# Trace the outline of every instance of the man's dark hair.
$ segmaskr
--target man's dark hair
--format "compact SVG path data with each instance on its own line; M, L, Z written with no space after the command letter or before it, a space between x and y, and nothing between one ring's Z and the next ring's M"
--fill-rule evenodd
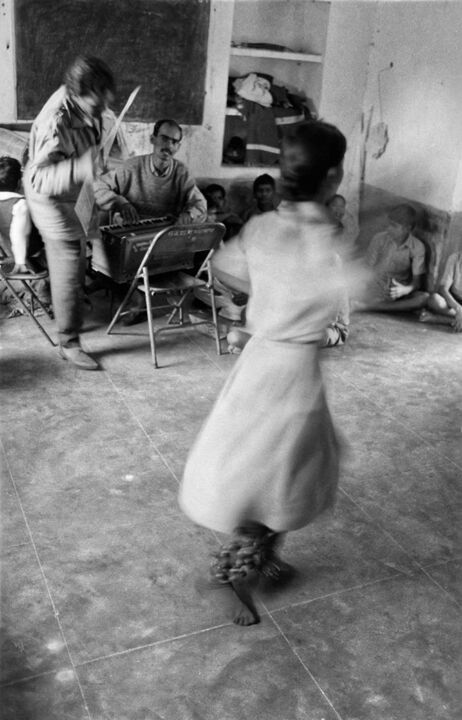
M86 96L92 92L103 93L107 91L115 94L115 83L113 75L111 71L104 61L98 58L90 56L78 56L69 67L65 74L64 80L66 87L71 94L78 96Z
M163 118L156 121L153 127L152 135L156 137L159 133L160 129L163 124L168 124L174 126L179 130L180 134L180 142L183 136L183 132L181 127L175 120L168 118Z
M0 158L0 190L5 191L16 191L20 182L22 173L19 161L12 157L4 156Z
M294 134L287 138L283 143L281 158L281 194L284 200L300 201L312 198L320 189L330 169L338 167L342 163L346 150L346 140L343 134L333 125L320 121L302 123L294 130Z
M254 195L258 187L264 185L270 185L275 190L275 181L273 177L266 173L258 176L255 180L253 184L253 189Z

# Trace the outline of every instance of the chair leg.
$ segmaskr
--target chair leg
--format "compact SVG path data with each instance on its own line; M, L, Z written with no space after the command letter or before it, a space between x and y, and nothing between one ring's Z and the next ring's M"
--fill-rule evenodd
M181 325L185 324L184 321L184 310L183 306L186 300L189 296L191 291L187 291L183 293L180 299L174 306L174 308L170 314L167 320L167 324L172 324L176 315L178 314L179 321L178 324Z
M48 308L46 307L28 281L22 280L23 285L25 286L31 295L31 309L34 314L35 309L33 304L35 300L42 310L47 314L50 319L54 319L52 314Z
M151 350L152 361L155 368L159 368L158 367L155 338L155 333L153 320L152 313L152 308L151 295L149 287L149 276L147 268L143 268L143 276L145 288L145 298L148 322Z
M218 316L216 307L215 294L213 284L210 287L209 291L211 303L212 311L213 322L215 331L216 349L218 355L221 355L221 345L219 328L218 321Z
M138 280L138 276L135 276L122 302L107 329L105 334L111 334L113 328L115 324L121 315L127 304L131 296L136 288Z
M27 305L18 294L12 286L10 282L3 276L1 278L5 283L15 298L22 306L26 312L49 342L53 347L56 347L56 343L52 339ZM25 284L28 290L35 294L33 290L23 281L23 284Z

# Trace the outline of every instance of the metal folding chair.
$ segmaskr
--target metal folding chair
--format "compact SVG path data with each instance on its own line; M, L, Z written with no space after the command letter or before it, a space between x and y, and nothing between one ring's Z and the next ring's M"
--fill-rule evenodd
M4 282L13 296L24 309L27 314L52 346L56 346L56 344L52 339L44 327L35 315L34 308L35 302L51 320L53 316L49 309L44 305L31 285L31 280L27 280L20 276L10 275L7 276L4 270L5 261L10 260L0 246L0 281ZM15 282L20 282L26 290L30 300L30 307L18 293L13 284Z
M209 291L217 354L221 354L220 332L219 328L210 258L219 245L225 232L225 226L221 223L207 223L195 225L175 225L164 228L155 233L124 298L107 329L107 334L111 334L115 324L121 316L130 311L126 310L129 300L137 288L144 293L146 305L152 360L154 367L158 369L156 338L160 333L210 323L208 318L191 324L189 313L185 312L185 304L195 287L201 287ZM165 308L170 310L165 324L155 329L153 319L153 298L159 295L167 296L169 302L155 306L155 310ZM197 266L198 253L203 258L197 271L190 272Z

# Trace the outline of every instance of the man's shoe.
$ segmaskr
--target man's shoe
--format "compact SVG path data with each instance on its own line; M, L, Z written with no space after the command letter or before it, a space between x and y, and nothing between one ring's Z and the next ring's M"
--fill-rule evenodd
M68 347L60 345L58 350L61 357L70 362L80 369L89 370L96 370L100 369L99 364L92 358L88 354L84 352L80 346L72 346Z

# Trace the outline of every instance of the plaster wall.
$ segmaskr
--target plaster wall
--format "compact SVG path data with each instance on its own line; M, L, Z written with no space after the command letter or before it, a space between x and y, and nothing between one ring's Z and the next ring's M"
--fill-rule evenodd
M377 6L377 2L363 2L359 0L334 0L331 5L325 53L323 76L323 88L319 114L323 119L336 125L348 138L352 138L361 120L364 97L367 85L367 76L370 50L373 39Z
M14 41L13 6L12 0L2 0L0 7L0 66L1 70L0 75L0 123L10 123L16 121L16 96L15 89L16 85L15 70Z
M394 194L449 211L454 210L454 192L459 181L460 163L462 155L462 86L460 72L462 65L462 2L437 0L437 2L380 2L377 7L374 33L370 56L364 107L367 114L371 113L371 127L382 120L388 125L389 142L383 155L375 160L368 151L365 179L368 184Z
M460 118L462 91L459 69L462 65L462 4L456 0L438 0L431 2L360 0L334 0L330 3L287 0L287 13L291 6L297 26L290 37L277 35L280 22L274 23L273 0L237 0L240 5L247 4L250 15L257 13L259 36L269 35L274 42L302 44L306 39L300 33L300 27L311 11L313 18L313 36L305 50L322 51L322 46L316 47L316 35L325 31L326 6L329 10L327 34L324 44L323 80L319 106L319 116L338 125L346 135L349 143L343 191L351 196L363 172L365 181L369 186L449 212L454 219L448 231L456 244L462 225L462 125ZM230 0L212 0L203 125L185 127L185 139L179 157L188 163L197 177L220 179L227 185L231 182L249 181L256 174L252 168L223 167L221 161L230 43L234 31L243 32L242 23L234 26L234 3ZM0 11L0 123L16 122L16 113L13 14L13 0L2 0ZM381 119L388 124L389 142L384 154L376 160L369 151L364 158L362 128L370 117L372 126ZM130 152L136 154L150 151L149 136L151 125L128 122L125 127ZM394 67L381 73L380 95L377 76L391 61Z

